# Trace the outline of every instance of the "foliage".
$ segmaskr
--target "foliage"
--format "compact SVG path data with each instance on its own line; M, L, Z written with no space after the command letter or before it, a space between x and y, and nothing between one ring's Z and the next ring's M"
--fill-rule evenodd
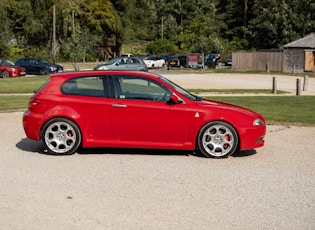
M313 0L216 0L197 0L193 2L189 0L123 0L119 1L105 0L0 0L1 5L0 14L2 35L0 39L0 53L1 57L14 58L30 55L52 58L53 51L53 44L57 44L57 61L65 60L75 62L109 58L119 55L123 44L133 46L133 43L144 42L148 44L147 52L156 53L174 53L195 52L208 53L219 52L225 56L234 51L239 50L278 48L285 44L315 31L315 4ZM53 5L56 10L56 40L53 42Z

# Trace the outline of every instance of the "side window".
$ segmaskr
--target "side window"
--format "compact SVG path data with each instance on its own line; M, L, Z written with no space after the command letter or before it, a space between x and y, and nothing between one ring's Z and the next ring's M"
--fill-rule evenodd
M134 58L130 58L133 64L139 64L141 62L139 60Z
M65 82L61 87L61 89L62 93L66 94L75 95L86 96L105 97L109 97L109 93L108 86L107 77L103 76L91 76L87 77L80 77L71 79Z
M116 98L125 99L141 100L158 101L168 101L171 94L169 90L159 83L150 79L140 77L128 76L113 76L114 83L116 95Z
M128 58L123 58L121 59L119 64L122 65L127 64L127 62Z
M30 59L29 62L31 64L36 64L37 62L38 61L34 59Z

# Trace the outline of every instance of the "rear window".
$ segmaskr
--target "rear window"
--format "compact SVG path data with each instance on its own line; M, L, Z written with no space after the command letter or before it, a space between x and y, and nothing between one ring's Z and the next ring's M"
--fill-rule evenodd
M39 92L49 83L50 79L48 79L39 89L34 91L35 93Z
M74 78L67 81L61 86L61 92L65 94L74 95L86 96L105 97L109 97L107 77L103 76L87 76L89 77L84 77Z

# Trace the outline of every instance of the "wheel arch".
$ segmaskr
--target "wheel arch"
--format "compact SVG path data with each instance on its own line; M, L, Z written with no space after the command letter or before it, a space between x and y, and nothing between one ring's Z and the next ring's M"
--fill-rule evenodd
M209 120L204 123L201 125L196 133L195 138L195 148L198 149L199 149L198 144L198 138L201 131L203 127L211 123L216 122L223 122L231 126L235 131L237 135L238 139L238 141L236 151L238 151L240 150L241 142L240 133L237 127L230 121L229 121L222 119L212 119L214 120Z
M52 120L55 119L66 119L72 122L78 127L81 137L81 146L82 144L82 138L83 140L82 135L82 130L80 126L76 120L69 116L52 116L45 120L46 121L42 123L40 129L39 135L39 139L41 139L42 138L43 130L46 124Z

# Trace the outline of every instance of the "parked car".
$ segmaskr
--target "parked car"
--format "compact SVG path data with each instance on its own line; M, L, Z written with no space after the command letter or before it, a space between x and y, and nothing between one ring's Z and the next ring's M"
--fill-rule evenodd
M225 61L225 66L232 66L232 55L228 56L228 57Z
M177 68L187 68L188 66L188 55L186 54L182 54L178 56L171 56L169 59L167 67L168 69Z
M149 56L143 59L143 60L145 64L146 64L148 68L164 68L165 66L165 61L162 57L158 56Z
M160 75L146 72L134 71L82 71L56 74L51 75L49 80L30 98L28 110L23 117L23 126L27 137L37 141L41 140L45 149L51 154L74 154L79 147L86 148L97 148L101 147L118 148L171 149L193 151L197 148L206 157L224 158L239 150L246 150L260 147L264 145L264 137L266 133L266 125L263 116L251 110L238 106L212 100L207 100L192 94Z
M205 61L205 65L209 68L215 68L216 66L216 59L218 58L218 54L208 54Z
M94 70L135 70L148 72L148 69L146 65L140 58L132 57L121 57L110 60L108 63L104 64L101 64L94 67Z
M19 66L21 66L25 68L27 74L35 74L46 75L52 73L63 72L63 67L59 65L55 64L53 64L43 59L39 58L20 58L22 59L18 59L15 64Z
M18 66L16 65L12 62L8 60L6 60L0 59L0 77L3 78L16 77L20 76L24 76L26 75L26 71L24 67Z
M169 57L169 58L167 66L168 69L175 68L180 68L181 66L180 60L178 56L173 56Z

